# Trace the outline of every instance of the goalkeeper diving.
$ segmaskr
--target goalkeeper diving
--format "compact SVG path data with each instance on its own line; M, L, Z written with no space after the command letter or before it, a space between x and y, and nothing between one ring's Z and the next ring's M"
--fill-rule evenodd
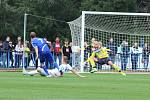
M68 62L68 60L67 56L64 56L63 59L63 61L61 65L60 66L53 69L48 69L46 70L40 67L37 68L37 70L30 71L26 71L25 67L23 70L23 74L25 75L29 75L32 76L38 74L42 75L40 76L53 77L61 77L65 74L64 73L71 71L73 74L78 76L79 77L86 77L82 75L81 75L74 70L73 69L67 62Z
M96 65L95 63L97 63L101 65L106 64L111 66L112 67L122 75L125 76L127 75L123 72L121 70L117 65L113 64L110 58L109 59L109 54L108 53L110 50L106 48L103 47L101 42L95 41L93 44L93 45L95 49L92 53L91 56L87 59L85 63L89 62L91 64L92 68L91 73L97 72Z

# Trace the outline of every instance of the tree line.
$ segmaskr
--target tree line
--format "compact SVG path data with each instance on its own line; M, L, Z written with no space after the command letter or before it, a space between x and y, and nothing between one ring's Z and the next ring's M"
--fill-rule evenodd
M32 14L27 16L27 38L29 38L28 32L34 31L37 32L39 36L44 37L46 37L51 40L54 40L57 35L61 38L71 38L70 30L68 25L66 22L72 21L80 16L82 11L84 10L93 11L104 11L125 12L148 12L149 8L149 6L147 0L0 0L0 39L4 39L8 34L11 38L16 38L18 35L23 36L23 29L24 13L30 14ZM42 17L46 17L47 18L42 18ZM53 19L57 19L57 21L55 20ZM43 16L41 17L38 16Z

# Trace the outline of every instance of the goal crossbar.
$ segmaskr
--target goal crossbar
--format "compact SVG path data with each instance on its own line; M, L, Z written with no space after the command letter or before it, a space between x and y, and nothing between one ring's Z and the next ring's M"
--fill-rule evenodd
M103 12L89 11L82 11L83 14L93 14L97 15L97 14L110 15L120 15L133 16L150 16L150 13L133 13L119 12Z

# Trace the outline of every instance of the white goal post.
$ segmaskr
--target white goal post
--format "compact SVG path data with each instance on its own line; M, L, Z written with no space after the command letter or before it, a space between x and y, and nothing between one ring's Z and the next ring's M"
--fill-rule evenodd
M104 12L86 11L82 11L82 15L78 18L70 22L68 22L69 26L70 26L72 38L72 42L73 46L79 46L81 49L80 55L81 54L80 58L80 64L81 66L84 61L85 60L84 55L84 47L84 43L87 42L89 44L92 38L97 38L95 39L102 42L104 46L107 46L108 39L109 37L113 37L114 41L118 44L118 51L116 52L120 53L119 47L124 40L126 40L131 48L135 41L136 42L139 44L140 51L141 50L144 44L145 43L146 43L150 44L150 13L134 13L114 12ZM130 58L128 58L128 67L130 70L132 66ZM139 66L138 64L138 68L142 68L143 65L139 65L141 64L139 60L138 59ZM80 71L83 72L84 70L84 66L82 66L81 67ZM142 53L142 51L138 52L141 53ZM118 64L119 66L122 64Z

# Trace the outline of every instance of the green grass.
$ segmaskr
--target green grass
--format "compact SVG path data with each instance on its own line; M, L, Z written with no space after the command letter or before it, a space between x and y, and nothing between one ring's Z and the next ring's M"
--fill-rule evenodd
M60 78L49 78L38 76L23 76L21 73L17 72L0 72L0 100L150 100L150 75L127 75L127 77L124 77L118 74L83 74L87 76L86 78L79 78L70 74L66 74L64 77Z

